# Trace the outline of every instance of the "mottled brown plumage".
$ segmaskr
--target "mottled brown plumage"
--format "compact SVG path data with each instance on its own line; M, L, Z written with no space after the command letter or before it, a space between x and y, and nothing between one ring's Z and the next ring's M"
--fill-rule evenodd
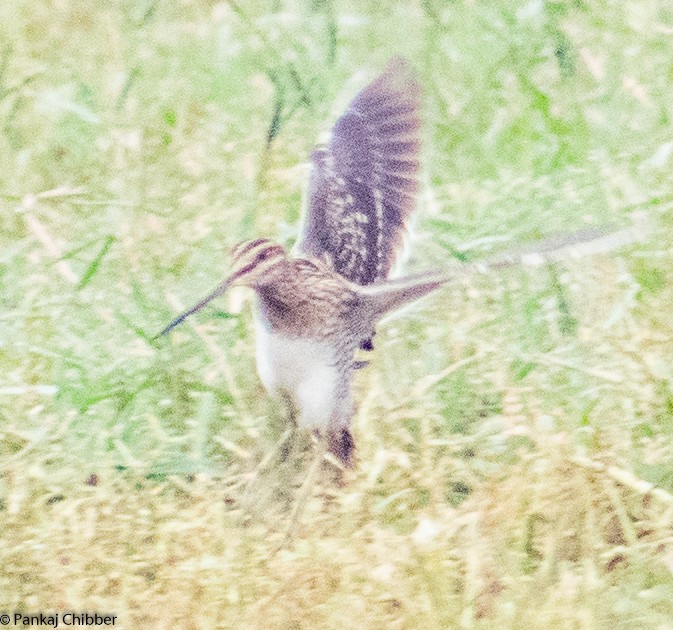
M356 96L334 126L328 143L315 149L313 154L305 223L297 249L299 254L323 260L342 276L363 286L386 279L397 256L406 220L415 207L420 147L420 89L413 73L404 60L398 58L391 61L382 75ZM360 343L364 350L373 350L371 335Z
M382 75L356 96L334 126L328 143L314 149L304 229L298 247L298 253L326 261L340 275L360 285L366 285L386 279L396 257L406 219L415 207L420 146L420 89L410 69L402 59L392 60Z
M161 332L165 334L191 314L222 294L232 285L244 285L254 289L258 298L257 327L257 360L260 376L269 393L288 404L291 415L303 426L326 432L330 449L345 463L350 463L353 442L349 429L352 413L351 390L352 372L358 366L353 360L355 350L370 336L377 321L386 313L437 288L445 280L433 278L429 281L416 279L410 284L399 281L388 284L364 287L348 280L321 261L289 257L282 247L263 238L236 245L232 252L232 270L230 275L213 293L177 318Z
M351 461L354 444L349 427L352 415L351 386L353 371L361 365L353 361L357 347L369 349L376 324L383 315L442 286L463 274L526 262L527 250L488 262L393 280L387 279L397 254L406 218L414 208L419 147L419 88L408 66L401 60L393 60L382 75L361 92L335 124L328 144L315 150L303 232L297 248L298 257L290 257L282 247L263 238L238 244L233 248L231 274L216 290L165 328L162 335L233 285L246 285L255 291L259 302L256 315L258 372L268 392L288 405L290 414L303 426L325 433L330 450L347 466ZM597 234L578 234L537 247L539 259L557 259L569 244L591 241Z

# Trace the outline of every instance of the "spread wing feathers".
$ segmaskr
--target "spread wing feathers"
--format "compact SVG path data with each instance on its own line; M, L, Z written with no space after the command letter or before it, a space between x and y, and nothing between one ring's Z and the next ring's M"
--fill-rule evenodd
M605 229L587 228L572 233L560 235L479 261L474 262L452 268L412 275L397 279L389 280L359 289L359 297L366 302L370 320L375 322L385 314L425 295L446 284L459 281L468 274L487 273L515 266L527 267L562 262L612 251L630 244L646 241L653 233L654 225L645 214L639 212L632 215L633 225L613 232Z
M359 93L333 127L328 144L317 148L313 151L304 229L298 245L299 252L321 259L347 279L363 286L387 278L401 243L405 220L415 207L420 144L420 89L409 66L401 59L393 59L382 74Z

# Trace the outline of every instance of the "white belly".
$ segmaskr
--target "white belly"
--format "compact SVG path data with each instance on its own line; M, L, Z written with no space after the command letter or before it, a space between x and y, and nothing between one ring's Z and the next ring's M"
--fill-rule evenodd
M307 428L324 428L335 414L339 402L336 398L336 389L339 375L335 365L336 361L332 348L328 345L314 340L290 337L270 331L259 315L256 319L256 356L258 373L265 387L271 396L276 397L281 393L289 396L296 409L298 423Z

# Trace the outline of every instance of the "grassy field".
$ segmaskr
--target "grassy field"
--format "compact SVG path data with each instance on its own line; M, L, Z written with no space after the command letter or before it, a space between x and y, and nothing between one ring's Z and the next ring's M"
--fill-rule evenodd
M673 628L673 28L673 7L654 0L421 1L409 3L175 0L7 0L0 5L0 611L32 613L72 610L116 614L122 628ZM307 161L312 146L352 97L396 55L404 55L417 70L424 92L423 184L405 268L411 272L453 264L589 225L627 225L632 210L645 211L656 227L650 242L560 265L468 278L382 324L372 364L356 376L357 464L339 486L330 479L313 448L280 465L273 459L280 428L255 374L250 293L238 289L160 341L151 339L174 315L213 288L227 271L229 247L243 238L261 234L291 245L296 237Z

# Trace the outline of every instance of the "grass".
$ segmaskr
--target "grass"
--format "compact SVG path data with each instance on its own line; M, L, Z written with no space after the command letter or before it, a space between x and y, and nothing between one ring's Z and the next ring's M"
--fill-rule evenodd
M673 413L671 248L673 12L665 3L634 1L422 2L415 3L277 2L11 0L0 7L0 612L71 610L118 614L120 627L235 628L673 628ZM296 234L306 162L312 146L354 93L398 53L411 60L424 87L423 189L412 228L407 270L431 268L588 225L626 224L631 210L645 210L658 227L649 243L550 268L466 279L381 325L372 366L358 374L355 430L359 462L340 487L331 483L313 450L281 466L270 461L280 430L256 377L249 294L236 291L159 343L151 338L180 310L212 288L226 272L228 247L254 233L292 244Z

